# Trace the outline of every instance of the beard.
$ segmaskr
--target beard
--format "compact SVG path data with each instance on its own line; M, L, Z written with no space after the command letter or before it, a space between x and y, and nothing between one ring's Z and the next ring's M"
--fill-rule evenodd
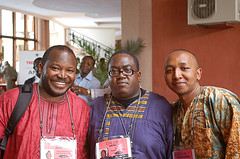
M53 97L58 97L64 95L72 85L73 83L68 87L64 89L60 89L60 90L55 88L49 83L47 79L43 79L45 78L43 76L42 84L43 85L41 85L43 89L44 89L46 93Z

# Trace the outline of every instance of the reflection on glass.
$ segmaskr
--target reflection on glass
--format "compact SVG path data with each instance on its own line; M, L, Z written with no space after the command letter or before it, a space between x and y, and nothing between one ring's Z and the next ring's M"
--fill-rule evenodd
M16 13L16 36L19 37L24 37L24 14L17 12Z
M34 38L34 17L32 16L27 15L27 38L35 39Z
M2 45L3 59L4 61L8 61L11 66L13 65L13 39L6 38L2 38Z
M1 20L2 28L2 35L9 36L13 36L13 24L12 11L4 10L2 10L2 22Z

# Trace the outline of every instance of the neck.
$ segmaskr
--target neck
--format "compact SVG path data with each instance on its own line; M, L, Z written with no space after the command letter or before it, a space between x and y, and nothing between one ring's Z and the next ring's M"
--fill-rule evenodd
M89 74L85 74L81 73L81 77L84 78Z
M122 92L122 94L118 96L119 95L117 95L112 92L115 99L116 98L118 100L125 101L130 100L135 97L139 96L139 95L141 91L140 87L137 92L136 90L136 94L131 96L126 96L126 93L124 92Z
M45 91L44 88L43 89L40 85L39 90L40 96L45 99L48 100L56 102L61 101L64 99L65 94L58 96L52 96Z
M197 96L198 92L199 88L200 90L200 85L198 84L194 89L193 91L187 94L181 95L179 95L179 99L183 105L185 109L186 111L187 109L191 104L192 100Z
M85 74L81 74L81 77L84 78L87 76Z

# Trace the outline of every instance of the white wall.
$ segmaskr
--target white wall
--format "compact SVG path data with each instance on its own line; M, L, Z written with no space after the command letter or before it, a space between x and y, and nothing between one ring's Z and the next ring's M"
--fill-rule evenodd
M73 30L88 37L97 41L98 41L98 42L110 47L114 47L115 45L115 29L94 29L78 28L70 28Z

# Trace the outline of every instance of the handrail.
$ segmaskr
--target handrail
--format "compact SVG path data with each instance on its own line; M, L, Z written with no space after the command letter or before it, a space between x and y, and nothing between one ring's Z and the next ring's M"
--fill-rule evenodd
M104 55L106 51L111 49L111 48L95 40L84 35L69 28L66 31L66 41L72 45L78 47L82 47L80 48L87 52L86 47L87 44L87 47L90 47L95 50L99 57L100 56L104 56Z

